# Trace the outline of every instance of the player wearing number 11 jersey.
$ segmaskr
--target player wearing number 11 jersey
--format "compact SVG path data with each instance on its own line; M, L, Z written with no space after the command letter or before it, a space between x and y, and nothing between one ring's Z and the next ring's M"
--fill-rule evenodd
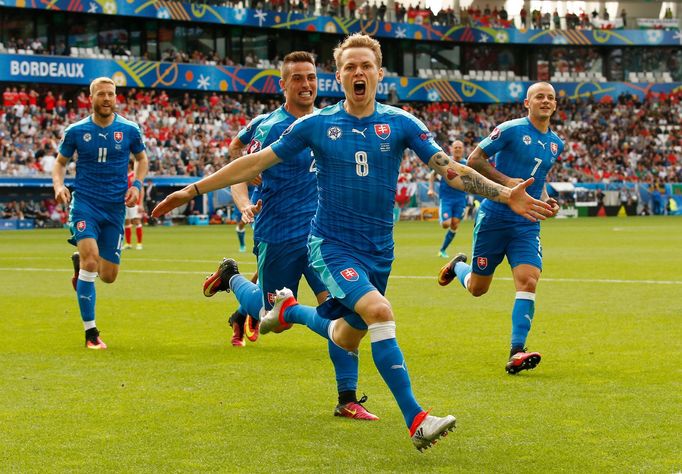
M86 347L93 349L107 349L106 344L101 340L95 321L95 281L97 276L106 283L112 283L117 277L122 249L125 208L137 205L148 164L142 134L139 126L115 113L116 91L115 84L110 78L102 77L94 80L90 86L93 114L65 129L52 175L55 198L60 203L70 203L69 225L72 235L69 242L77 246L78 252L72 256L75 274L73 281L85 330ZM64 185L66 162L77 153L75 189L72 195ZM133 186L128 187L128 164L131 153L135 157Z

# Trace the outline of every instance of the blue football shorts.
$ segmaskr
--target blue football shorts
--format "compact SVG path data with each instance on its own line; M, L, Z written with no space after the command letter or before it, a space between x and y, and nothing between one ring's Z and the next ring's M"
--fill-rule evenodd
M120 258L123 241L123 237L125 214L125 205L121 203L104 203L78 198L77 192L73 192L68 223L71 234L70 243L76 246L78 241L87 238L94 238L97 243L100 257L117 265L120 264Z
M542 248L540 240L540 223L511 221L488 215L483 211L479 210L476 219L473 237L472 260L472 271L477 274L487 276L493 274L496 268L506 255L511 269L521 264L528 264L542 270Z
M256 245L258 265L258 279L263 295L263 305L266 312L272 308L277 290L287 287L297 296L300 279L304 277L315 295L327 289L317 273L308 265L308 255L305 237L303 240L283 243L270 243L260 242Z
M367 326L360 316L353 312L355 305L363 296L371 291L377 290L384 296L394 256L392 249L380 254L361 252L338 242L333 242L311 235L308 241L308 246L310 265L320 276L331 296L342 304L350 312L344 318L352 327L362 330L366 330Z
M439 206L439 220L441 224L444 222L453 218L460 220L463 218L466 205L466 201L460 200L451 200L441 199Z

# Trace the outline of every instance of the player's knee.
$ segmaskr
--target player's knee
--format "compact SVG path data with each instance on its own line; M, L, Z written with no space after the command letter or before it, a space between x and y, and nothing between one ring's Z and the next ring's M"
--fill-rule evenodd
M80 268L89 272L98 272L98 261L97 257L85 257L81 255L80 260Z
M333 342L337 345L345 350L353 352L358 350L360 343L366 332L355 329L346 324L335 324L333 332ZM342 321L341 319L336 321Z
M470 293L475 297L479 297L487 293L488 289L488 287L476 286L471 286L470 284L469 289Z
M451 226L450 225L449 221L445 221L441 223L443 229L447 229Z
M390 321L394 320L391 304L385 300L384 301L378 302L372 305L370 308L371 319L375 322L381 322Z
M535 293L538 281L538 278L531 276L527 276L517 281L517 291L519 291Z
M106 265L102 265L99 269L99 279L105 283L112 283L116 280L118 273L118 267Z
M104 272L99 274L100 280L104 282L105 283L113 283L116 279L118 274L114 273L108 273Z

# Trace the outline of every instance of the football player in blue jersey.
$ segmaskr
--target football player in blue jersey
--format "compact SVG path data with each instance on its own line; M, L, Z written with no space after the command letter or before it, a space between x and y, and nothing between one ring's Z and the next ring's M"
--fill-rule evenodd
M317 273L308 266L307 241L311 222L317 207L317 192L314 157L308 147L285 161L263 171L259 200L254 204L250 201L245 182L232 186L233 197L242 210L245 222L255 221L254 231L255 251L258 261L259 286L239 274L237 263L232 259L224 259L217 271L204 282L204 294L209 297L222 290L234 292L240 304L237 314L232 316L232 321L239 321L240 314L246 321L244 326L247 334L257 334L257 325L251 322L272 308L277 289L288 286L296 296L300 279L304 276L320 304L330 296ZM309 52L291 52L283 58L280 84L285 96L285 103L270 114L257 117L255 128L251 122L251 138L247 152L253 153L275 142L296 119L312 113L317 93L317 78L314 58ZM316 318L309 327L328 341L328 351L336 372L338 400L334 415L363 420L379 419L367 410L357 398L358 353L344 350L329 340L330 320Z
M248 125L239 132L237 136L230 143L228 147L228 151L231 161L242 156L245 149L248 152L247 146L251 143L252 137L258 125L268 114L261 114L250 121ZM233 199L235 206L235 210L233 217L236 222L236 232L239 244L239 252L243 253L246 251L245 234L245 227L247 222L242 221L242 213L240 204L235 198L233 192ZM253 197L260 183L260 178L258 177L252 182L248 188L248 194L246 198L249 202L258 200Z
M170 195L154 209L153 214L160 215L195 198L198 194L250 179L264 169L289 159L307 148L314 152L317 168L318 206L311 225L308 247L310 265L319 273L332 297L317 308L299 305L289 288L278 290L272 310L261 319L261 333L280 330L293 322L308 324L311 319L323 317L334 321L328 329L332 341L347 351L355 351L363 337L369 332L374 363L398 403L413 443L421 451L455 428L454 416L436 417L423 410L413 394L406 364L396 339L396 326L391 305L384 295L393 259L393 211L400 165L404 149L409 147L426 163L439 172L452 186L507 204L516 212L532 220L543 219L549 211L547 204L529 196L524 190L534 181L530 179L511 189L489 180L470 168L450 159L434 141L430 132L416 117L400 109L376 103L377 84L383 77L381 48L377 41L364 34L354 34L345 39L334 51L337 69L336 77L344 92L345 100L298 120L284 132L278 141L256 153L229 164L214 174Z
M464 214L467 204L467 193L449 186L446 180L441 180L438 194L440 202L439 205L439 221L443 228L447 230L442 244L438 254L442 258L449 258L446 252L448 247L454 238ZM464 145L462 141L456 140L452 145L452 156L455 162L462 162L464 154ZM437 174L434 169L429 176L428 196L433 197L436 195L433 184Z
M479 210L475 223L471 265L467 264L465 254L460 254L442 268L439 274L439 283L447 286L456 276L462 285L474 296L478 297L486 293L491 285L495 269L506 256L512 271L516 292L516 296L512 311L512 328L510 357L505 367L507 373L513 374L536 367L541 359L541 353L528 351L525 347L535 310L535 295L542 268L542 253L539 222L529 222L511 213L508 208L490 200L485 200ZM550 118L557 107L555 89L547 82L538 82L529 87L524 103L528 111L527 117L504 122L477 146L468 159L468 165L494 181L509 186L533 177L535 182L527 189L529 194L551 205L551 216L555 216L559 210L558 202L548 196L545 183L547 174L564 148L564 143L550 127ZM495 156L495 167L487 160Z
M67 127L59 146L59 152L52 174L56 202L66 204L70 202L69 226L72 235L69 241L79 249L72 257L75 272L72 282L75 288L85 332L85 345L91 349L107 349L106 345L100 337L95 320L95 280L98 276L105 283L113 283L118 275L123 239L125 208L137 205L148 164L143 136L139 126L116 113L116 85L110 78L100 77L90 83L90 97L93 113L86 118ZM67 161L77 153L75 185L73 195L64 184ZM133 184L128 188L128 162L131 153L135 159Z

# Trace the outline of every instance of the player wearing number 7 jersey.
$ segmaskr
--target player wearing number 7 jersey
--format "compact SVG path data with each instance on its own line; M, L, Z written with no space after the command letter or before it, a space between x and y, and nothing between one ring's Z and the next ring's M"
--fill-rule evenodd
M404 150L409 147L426 163L443 175L452 186L508 204L517 212L533 220L542 218L549 213L549 206L527 195L524 189L533 182L527 181L511 189L488 180L472 169L451 160L434 141L429 131L415 116L397 108L376 103L377 84L383 77L380 43L366 35L356 34L345 39L334 51L337 69L336 78L344 90L345 100L298 120L272 145L244 159L237 160L192 186L171 194L153 210L153 215L161 215L202 193L251 178L262 170L298 153L308 147L314 152L317 165L318 207L312 223L308 246L310 264L320 275L332 297L318 308L304 306L297 303L290 290L279 290L273 308L262 320L261 333L292 323L301 323L313 317L324 317L335 320L329 331L332 342L349 351L356 351L364 335L369 332L374 363L398 403L414 444L420 450L430 447L436 440L455 427L454 416L436 417L423 410L413 394L406 364L396 339L396 328L392 307L384 295L393 259L393 210L400 164Z
M445 286L457 276L461 284L474 296L481 296L487 292L492 281L495 269L506 256L512 270L516 291L516 297L512 312L512 329L510 358L506 365L506 373L513 374L533 368L540 362L541 356L538 352L527 352L525 345L534 315L536 286L542 269L542 248L540 242L540 225L521 218L510 212L508 207L485 199L477 215L474 233L471 265L466 264L466 256L459 254L440 270L439 283ZM547 202L552 206L552 215L556 215L559 209L557 202L547 196L545 184L546 176L564 147L564 143L553 130L549 129L550 118L556 108L556 98L554 89L549 83L539 82L529 88L524 102L529 116L502 123L486 138L478 146L468 158L468 164L485 176L508 187L531 177L536 180L527 190L530 195ZM495 168L489 163L488 157L495 156Z

